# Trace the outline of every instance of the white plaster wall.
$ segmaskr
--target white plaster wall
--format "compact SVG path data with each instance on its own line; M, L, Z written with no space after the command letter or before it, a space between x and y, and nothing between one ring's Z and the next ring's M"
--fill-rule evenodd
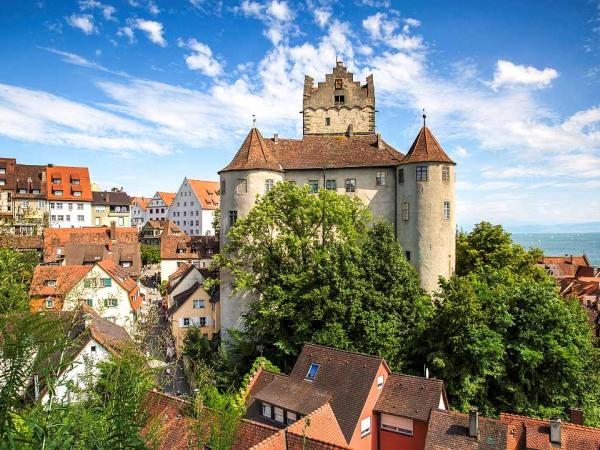
M168 208L164 202L158 194L155 194L148 206L147 213L147 220L160 220L168 218Z
M214 210L203 209L201 213L201 226L202 232L201 230L202 235L214 235L215 233L212 223L214 218Z
M179 260L171 260L161 259L160 266L160 272L161 280L167 280L170 275L174 273L177 269Z
M411 252L411 262L416 268L420 275L422 287L431 293L438 288L438 275L448 278L455 270L455 238L456 224L455 177L454 166L440 163L416 163L399 166L404 169L404 183L399 184L398 197L398 219L399 239L404 249ZM416 167L422 165L428 165L428 181L416 181ZM402 221L402 202L409 202L409 221ZM443 219L443 209L445 200L450 202L450 220ZM449 166L450 176L449 181L442 181L442 166Z
M148 220L148 215L146 210L142 208L137 204L131 206L130 210L131 226L137 226L138 229L141 229Z
M52 228L77 228L87 226L92 226L92 213L91 202L65 201L48 201L49 219L49 226ZM63 215L65 220L67 215L70 215L70 220L68 221L64 220L59 222L58 218L59 215ZM77 217L83 215L83 221L79 221ZM58 204L62 204L62 209L57 208ZM82 205L82 209L78 209L78 205Z
M169 219L173 221L180 228L187 234L191 236L197 236L202 235L202 208L201 203L188 181L184 179L169 209L168 214Z
M88 387L86 383L90 374L89 381L93 382L98 375L98 370L96 366L98 362L106 361L110 355L108 351L94 339L91 339L80 352L58 380L55 395L55 399L59 402L64 402L72 400L77 400L77 393L70 390L70 385L73 384L77 386L81 389ZM44 404L48 402L50 397L47 391L41 400ZM95 345L95 351L91 350Z

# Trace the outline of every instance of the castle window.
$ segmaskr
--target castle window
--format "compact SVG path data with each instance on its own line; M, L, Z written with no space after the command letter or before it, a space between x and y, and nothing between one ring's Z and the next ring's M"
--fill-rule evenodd
M319 188L319 185L318 180L310 180L309 179L308 184L310 187L310 192L313 193L317 193Z
M237 220L237 210L230 210L229 213L229 226L233 226Z
M326 189L329 190L334 190L334 192L337 188L337 184L335 179L329 179L327 180L326 181Z
M417 166L416 169L416 180L419 181L427 181L428 179L428 167L426 166Z
M335 79L335 89L338 90L342 89L343 87L343 80L341 79Z
M326 126L330 126L331 124L331 119L328 117L326 117L325 120L325 124Z
M443 212L443 216L444 220L449 220L450 218L450 203L449 201L445 201L444 204Z
M245 179L239 179L237 180L236 193L239 194L243 194L247 193L247 180Z
M443 166L442 169L442 181L449 181L450 177L449 168L449 166Z
M265 192L268 192L273 188L274 184L274 180L272 179L267 179L265 182Z
M410 261L411 256L411 252L409 251L405 251L405 256L408 262L409 261Z
M399 169L398 172L398 183L404 183L404 169Z
M402 212L402 220L404 221L408 221L409 219L409 203L407 202L403 202L402 205L401 214Z
M351 193L356 191L356 179L346 179L345 182L345 189L347 193Z
M225 194L226 190L226 184L224 180L222 180L220 184L220 193L221 195Z
M345 101L344 95L335 95L334 98L335 103L338 104L343 104Z
M386 184L385 175L386 175L384 171L379 171L377 172L376 173L376 185L379 186L385 186Z

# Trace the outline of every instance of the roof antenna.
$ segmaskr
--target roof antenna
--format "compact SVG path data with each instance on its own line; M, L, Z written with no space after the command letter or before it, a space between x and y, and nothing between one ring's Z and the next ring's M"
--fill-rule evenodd
M423 127L426 127L426 117L427 117L425 113L425 109L423 107L423 116L422 114L423 120Z
M253 124L253 128L256 128L256 117L253 113L252 118Z

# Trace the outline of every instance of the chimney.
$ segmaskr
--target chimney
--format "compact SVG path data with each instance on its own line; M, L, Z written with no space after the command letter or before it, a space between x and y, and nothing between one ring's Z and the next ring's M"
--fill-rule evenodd
M348 137L352 137L353 135L353 124L349 124L348 126L347 133Z
M476 407L472 407L469 412L469 437L474 438L478 438L479 426L479 419L478 408Z
M381 137L381 133L377 133L377 148L380 149L384 149L384 146L383 141Z
M50 163L46 166L50 168L54 167L53 164Z
M581 425L583 425L584 421L584 414L582 409L578 408L574 408L572 407L569 412L570 418L570 422L574 424Z
M550 422L550 441L552 444L556 444L560 445L561 443L561 420L559 419L551 419Z
M115 221L111 221L110 226L111 224L110 233L110 237L112 241L116 241L116 223Z
M278 141L278 133L274 133L273 140L276 144Z
M88 329L92 323L92 315L88 313L83 316L85 329Z

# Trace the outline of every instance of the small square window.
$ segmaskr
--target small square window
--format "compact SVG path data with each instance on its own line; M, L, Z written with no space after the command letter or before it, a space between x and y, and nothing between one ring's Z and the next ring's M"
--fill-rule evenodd
M288 425L293 423L297 420L297 416L296 413L289 411L287 411L286 416L286 422Z
M405 256L408 262L409 261L411 260L411 252L407 250L406 252L405 250Z
M204 300L193 300L193 308L196 309L204 308Z
M269 179L265 180L265 192L268 192L273 188L274 184L274 180L272 179Z
M450 219L451 211L450 203L449 201L445 201L444 203L443 210L443 216L444 220L448 220Z
M6 174L6 168L0 168L0 174Z
M273 408L274 412L274 420L278 422L282 423L284 422L284 418L283 409L278 407L275 407Z
M377 388L380 389L383 387L385 379L383 375L379 375L377 379Z
M385 186L386 184L386 173L383 171L377 171L376 174L376 186Z
M183 327L189 327L190 325L190 318L183 318Z
M416 180L419 181L427 181L428 179L428 167L426 166L417 166L416 169Z
M236 192L238 194L243 194L247 193L247 180L245 179L239 179L238 181L237 179Z
M408 202L404 202L403 201L401 210L402 216L402 220L404 221L408 221L409 219L409 204Z
M90 348L91 353L92 352L96 352L97 348L96 345L92 345Z
M326 189L329 190L334 190L334 192L337 188L337 184L335 179L328 179L330 180L326 180Z
M237 220L238 217L237 210L230 210L229 213L229 226L233 226Z
M370 416L360 421L362 422L361 423L361 437L364 437L370 434L371 430L371 418Z
M343 79L335 79L335 89L338 90L343 89Z
M264 417L271 418L272 416L272 409L271 405L264 403L262 405L262 414Z
M320 366L319 364L315 363L311 363L311 364L305 377L305 379L309 381L313 381L315 378L317 373Z
M310 180L309 179L308 184L310 187L310 192L313 193L317 193L319 188L319 184L318 180Z
M343 104L345 101L345 99L344 95L335 95L334 100L336 104Z
M345 182L345 189L347 193L352 193L356 191L356 179L346 179Z
M53 299L49 297L45 300L45 304L46 308L50 309L54 307L54 303Z
M326 117L325 120L325 124L326 126L330 126L331 124L331 119L328 117Z
M86 299L86 304L91 307L95 306L94 305L94 303L93 299ZM88 281L87 279L86 281Z

